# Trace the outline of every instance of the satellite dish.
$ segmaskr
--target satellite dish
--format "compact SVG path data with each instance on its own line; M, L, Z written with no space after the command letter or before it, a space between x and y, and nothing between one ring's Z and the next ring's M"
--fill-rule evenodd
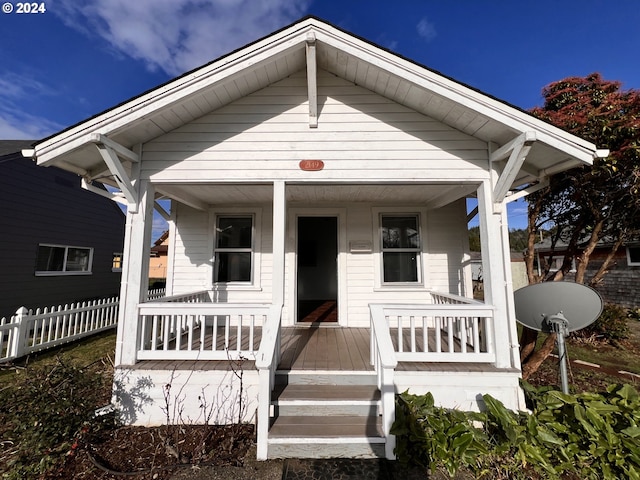
M515 291L514 295L516 316L518 322L532 329L545 332L554 331L548 319L560 313L568 320L567 328L568 332L579 330L591 324L600 316L603 306L602 300L598 292L592 288L581 284L570 282L545 282L527 286Z
M557 333L556 341L558 350L559 366L563 393L569 393L566 353L564 336L570 332L584 328L594 322L601 314L603 307L603 302L597 291L584 285L570 282L545 282L527 286L514 292L516 318L518 322L532 329L549 333Z

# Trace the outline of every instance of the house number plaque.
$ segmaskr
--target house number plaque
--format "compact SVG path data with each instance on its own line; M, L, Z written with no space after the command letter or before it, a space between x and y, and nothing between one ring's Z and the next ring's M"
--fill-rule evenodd
M299 168L302 170L307 171L319 171L323 169L324 167L324 162L321 160L301 160L299 164Z

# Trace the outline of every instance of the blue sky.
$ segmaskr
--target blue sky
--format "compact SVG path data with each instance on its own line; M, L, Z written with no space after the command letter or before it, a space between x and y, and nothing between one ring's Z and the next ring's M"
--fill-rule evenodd
M598 71L607 79L621 81L624 88L640 88L640 4L635 0L438 1L418 0L206 0L50 0L43 2L45 13L17 14L17 1L3 2L3 13L10 2L14 12L0 15L0 139L41 138L89 117L291 23L309 13L525 110L542 103L541 90L546 84L570 76L582 76ZM511 227L521 226L526 217L521 204L510 210Z

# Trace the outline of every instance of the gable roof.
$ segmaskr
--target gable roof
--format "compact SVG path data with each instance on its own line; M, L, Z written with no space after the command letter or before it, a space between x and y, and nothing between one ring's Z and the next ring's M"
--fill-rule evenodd
M306 44L312 38L316 46L317 67L491 144L494 149L508 144L520 136L534 132L536 142L528 153L525 163L513 180L513 185L520 185L581 164L590 164L597 150L594 145L532 116L524 111L351 34L315 17L306 17L285 28L127 101L41 141L34 147L38 164L57 165L83 175L102 169L102 157L93 145L92 134L99 133L127 148L131 149L251 93L255 92L306 68Z

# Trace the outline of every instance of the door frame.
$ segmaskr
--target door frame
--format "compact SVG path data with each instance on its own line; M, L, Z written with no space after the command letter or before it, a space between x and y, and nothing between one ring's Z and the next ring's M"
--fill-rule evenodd
M337 281L338 323L322 324L327 327L334 326L348 326L347 310L347 286L346 263L347 244L346 223L346 209L337 207L324 207L320 208L306 207L289 208L287 219L287 243L286 274L287 282L285 300L285 305L288 312L288 324L299 326L309 325L304 323L298 323L297 314L297 272L298 254L297 250L298 230L298 217L337 217Z

